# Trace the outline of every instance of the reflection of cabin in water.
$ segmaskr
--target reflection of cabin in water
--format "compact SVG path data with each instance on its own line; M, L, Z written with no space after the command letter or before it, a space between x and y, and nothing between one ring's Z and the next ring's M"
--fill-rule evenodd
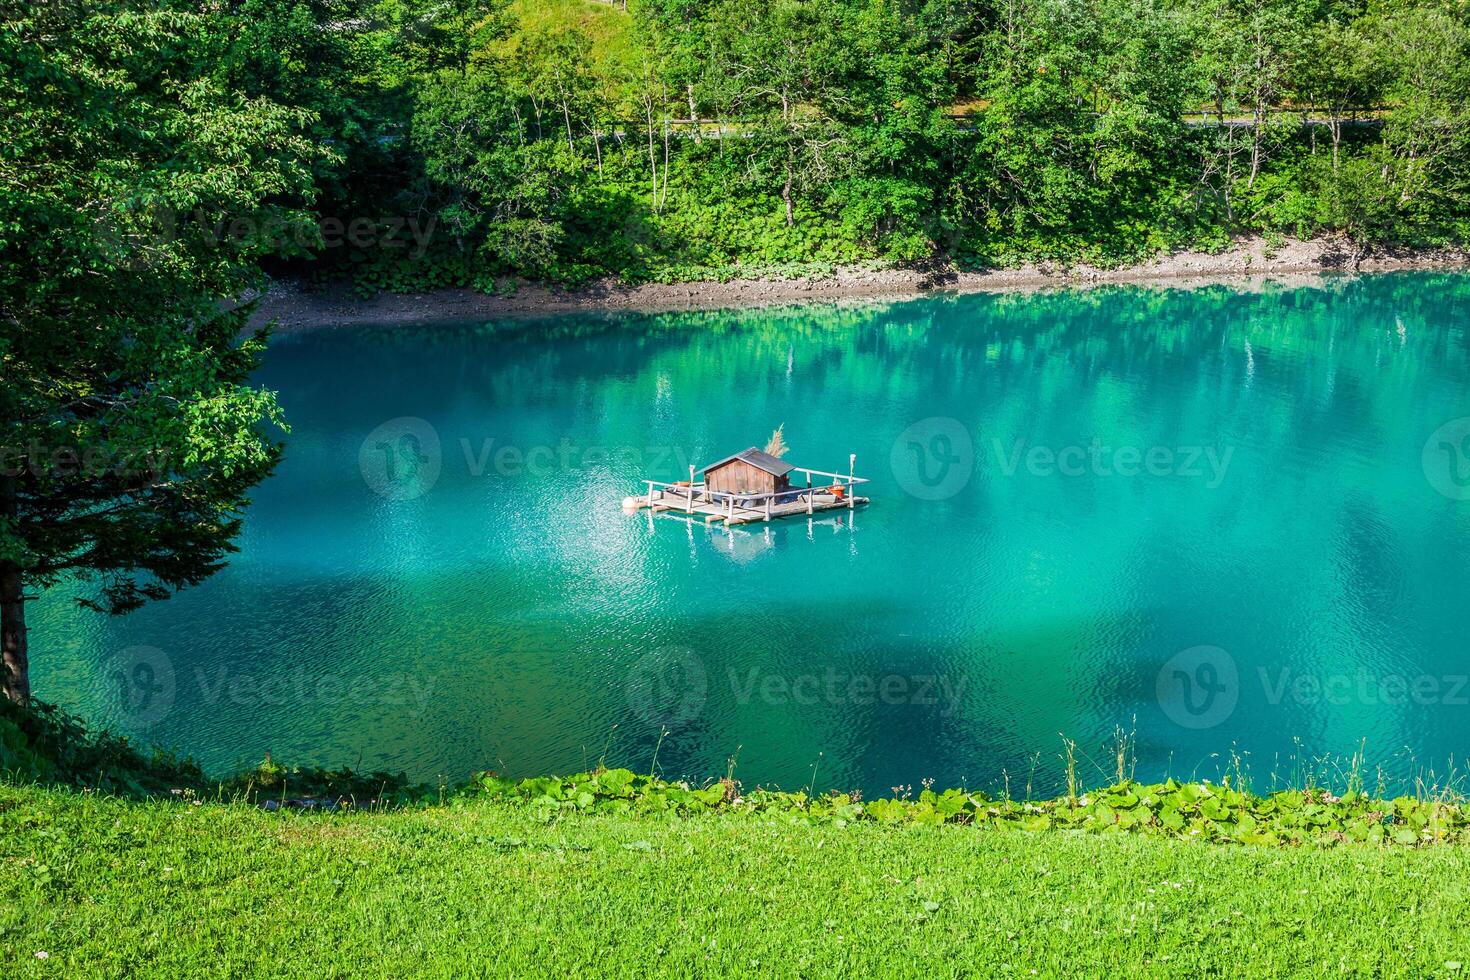
M711 493L753 494L785 491L790 489L789 474L795 467L779 458L753 447L704 467L705 489Z
M664 511L704 516L707 523L722 521L732 525L843 507L851 509L869 500L854 493L856 485L869 481L854 476L855 456L850 455L848 475L799 467L753 447L705 466L703 481L695 481L695 467L690 467L690 480L671 483L646 479L647 494L625 498L624 509L647 508L654 512ZM805 475L805 486L793 488L790 481L793 473Z

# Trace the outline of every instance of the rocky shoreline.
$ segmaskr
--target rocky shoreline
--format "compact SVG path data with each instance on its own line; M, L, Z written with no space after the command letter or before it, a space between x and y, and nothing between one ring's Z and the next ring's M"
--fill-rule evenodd
M1361 257L1339 240L1288 241L1274 245L1256 238L1238 240L1232 248L1216 253L1185 251L1120 268L1099 268L1081 264L1066 266L1045 263L978 272L931 269L843 267L828 275L783 279L747 279L627 286L608 279L575 291L539 284L523 284L510 294L488 295L467 289L446 289L407 295L384 293L363 300L343 284L310 290L289 282L276 282L262 300L253 323L274 322L278 332L390 323L423 324L515 316L594 311L656 312L735 308L819 300L902 298L938 292L964 293L1042 289L1116 283L1155 283L1182 288L1218 283L1290 279L1304 284L1330 274L1418 269L1470 268L1470 252L1378 248Z

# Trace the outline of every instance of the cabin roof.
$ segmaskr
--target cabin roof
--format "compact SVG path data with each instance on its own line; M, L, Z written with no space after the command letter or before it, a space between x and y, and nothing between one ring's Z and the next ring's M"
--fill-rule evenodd
M794 468L790 463L764 452L757 448L752 447L707 465L702 470L706 473L736 460L740 460L776 477L784 476Z

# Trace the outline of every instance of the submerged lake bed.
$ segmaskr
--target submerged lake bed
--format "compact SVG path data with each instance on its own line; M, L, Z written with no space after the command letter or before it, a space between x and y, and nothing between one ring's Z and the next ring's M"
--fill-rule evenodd
M1117 732L1128 738L1140 777L1220 775L1242 760L1261 781L1360 750L1399 779L1463 756L1470 728L1463 622L1470 554L1470 276L1398 272L1297 286L1127 287L700 313L587 315L440 326L391 325L287 334L273 340L258 382L277 391L291 425L284 461L246 513L240 555L206 584L117 620L77 610L58 589L37 604L37 691L103 725L192 754L216 771L262 757L458 778L477 768L526 775L611 764L703 779L734 770L747 784L856 788L871 796L923 783L1045 792L1060 779L1060 735L1076 741L1083 781L1109 780ZM622 497L765 440L782 424L793 463L869 478L870 507L732 528L621 510Z

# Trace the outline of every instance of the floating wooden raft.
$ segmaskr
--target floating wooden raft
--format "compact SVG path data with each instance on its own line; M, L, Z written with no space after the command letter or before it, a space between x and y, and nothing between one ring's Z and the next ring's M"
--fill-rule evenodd
M790 487L788 482L776 490L753 492L727 489L709 478L712 472L730 462L740 463L751 458L749 450L706 468L706 481L694 481L694 467L690 468L690 480L680 484L645 479L646 494L624 498L624 509L630 511L647 508L654 512L670 512L704 516L707 523L724 522L731 526L842 508L852 509L869 503L869 498L855 493L856 486L870 481L855 477L851 469L856 457L850 455L850 471L847 475L786 465L784 473L806 474L806 487ZM827 481L814 487L814 477Z

